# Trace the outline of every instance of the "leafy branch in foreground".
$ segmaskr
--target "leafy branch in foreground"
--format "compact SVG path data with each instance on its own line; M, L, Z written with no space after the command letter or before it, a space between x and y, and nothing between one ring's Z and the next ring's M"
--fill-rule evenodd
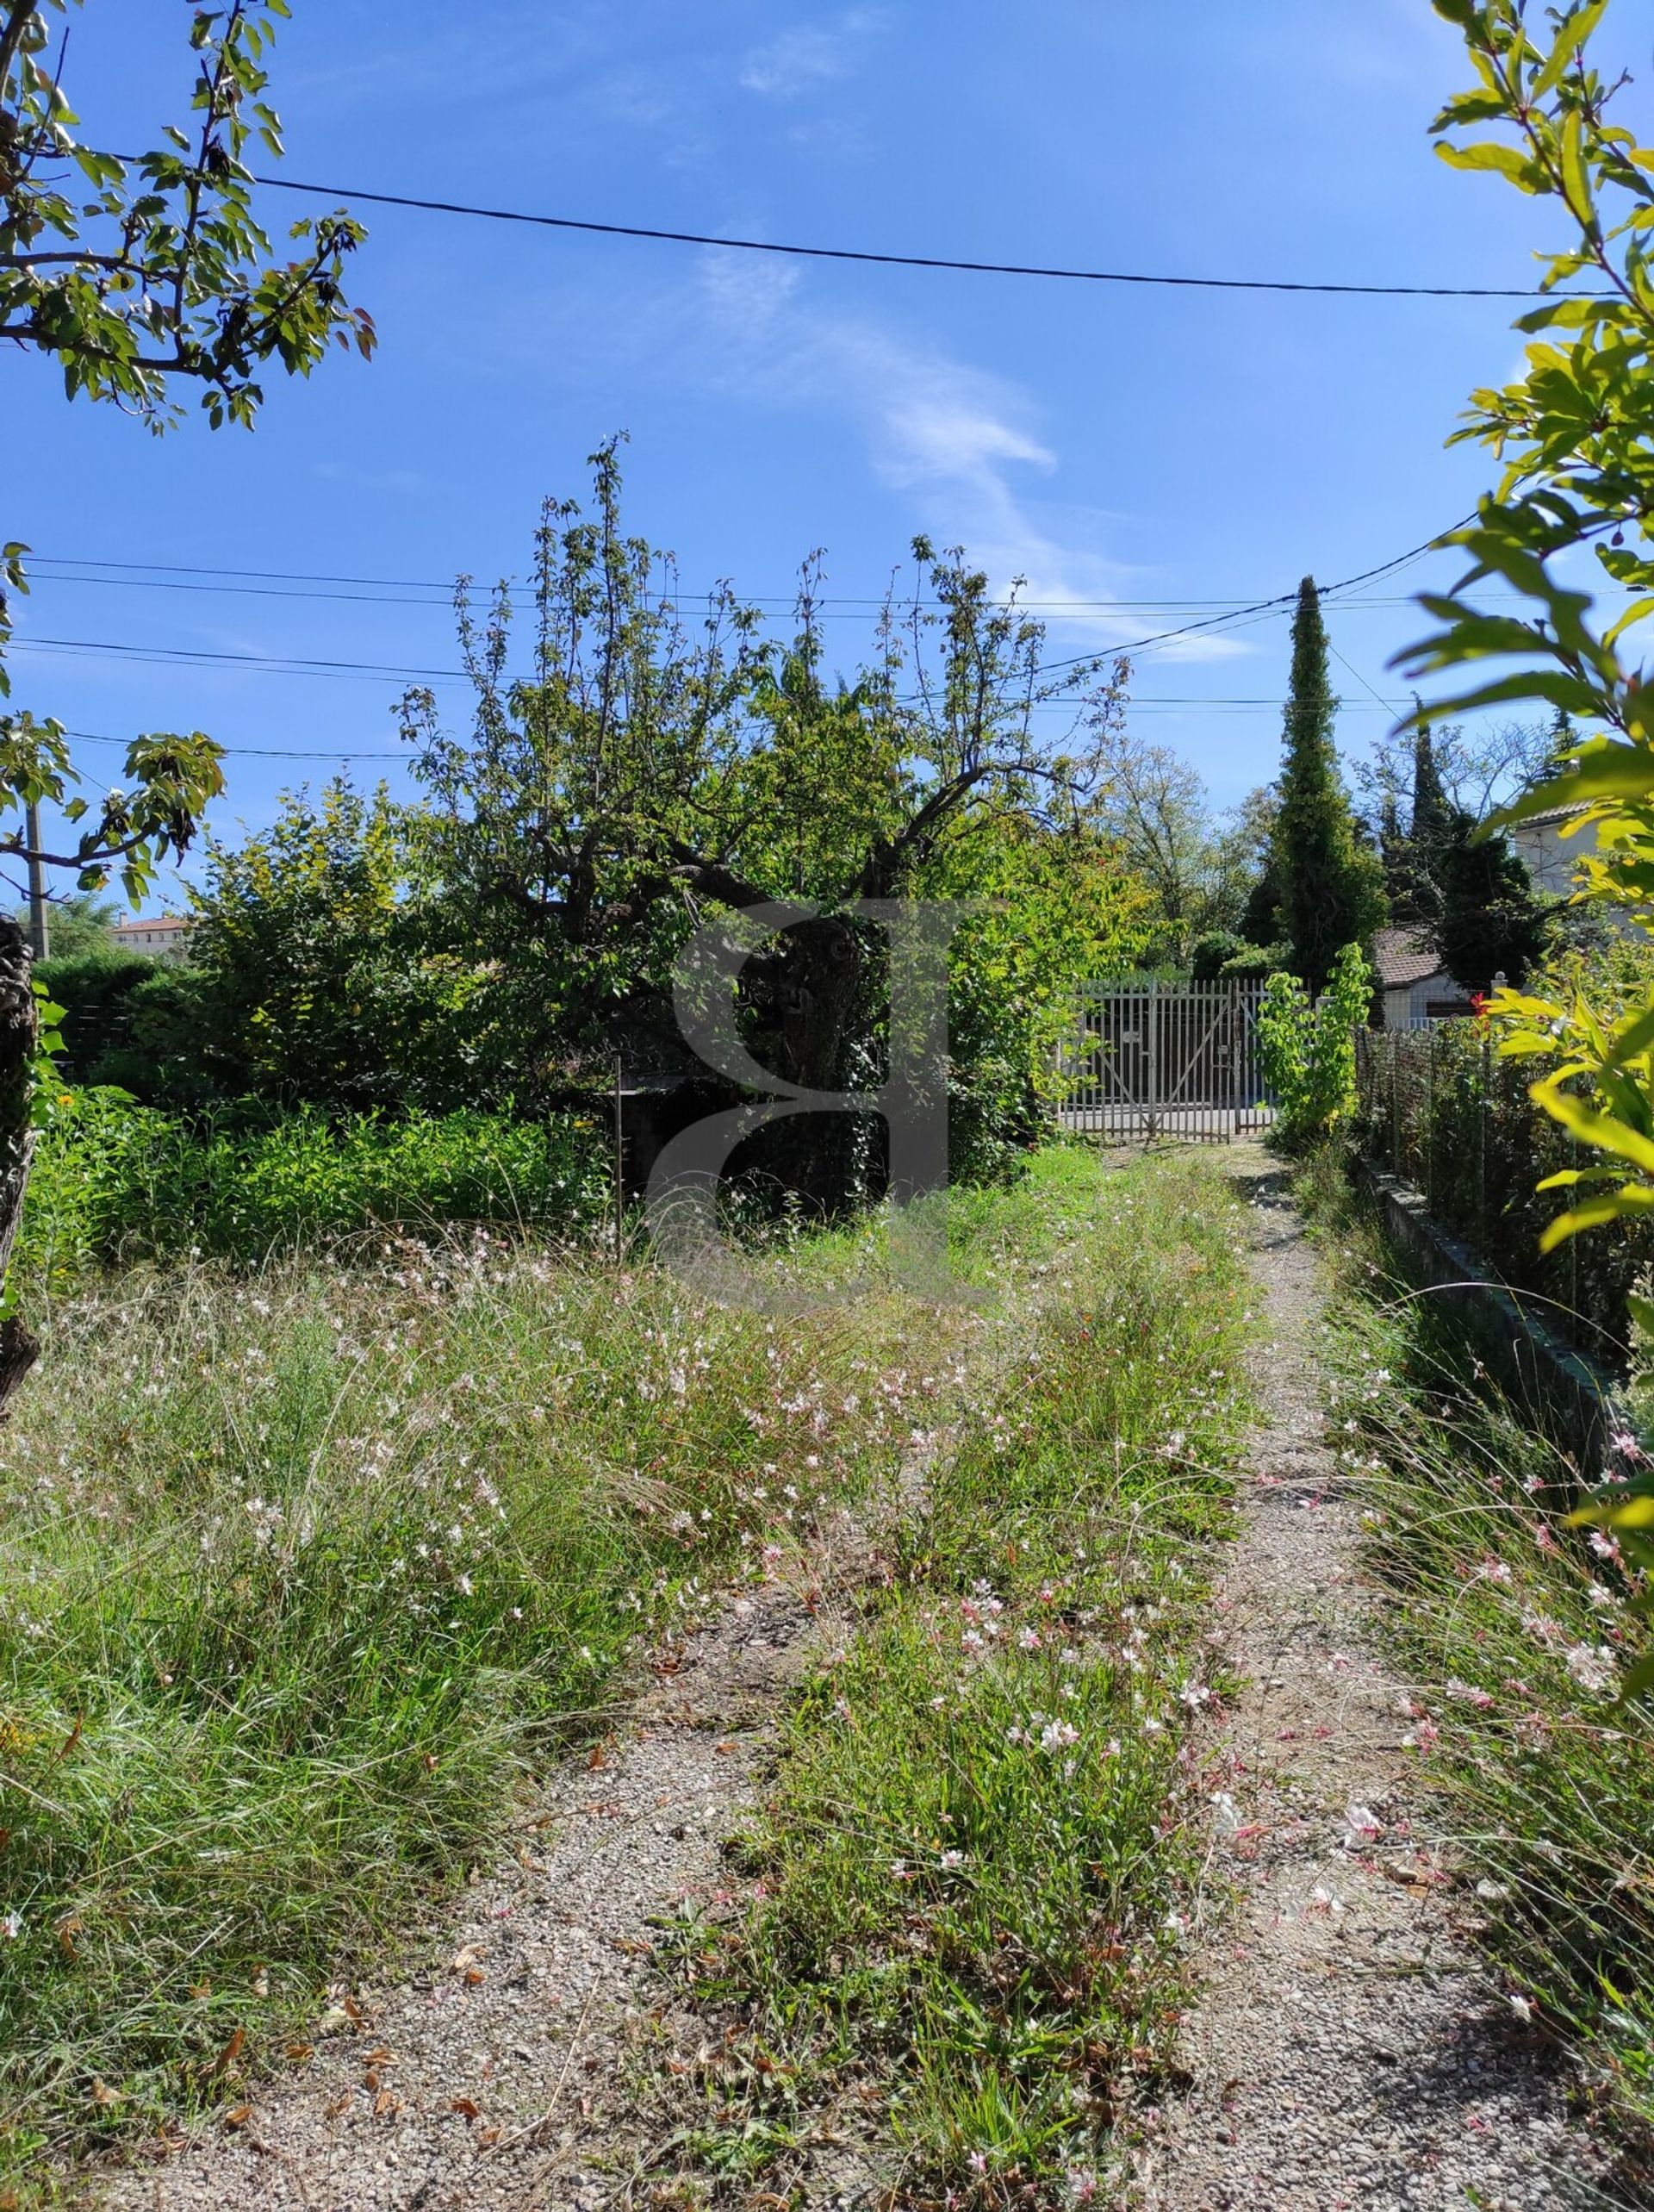
M1585 843L1576 899L1620 906L1631 928L1647 930L1654 893L1654 708L1634 641L1654 607L1654 153L1611 116L1625 77L1606 78L1589 58L1608 0L1549 10L1541 32L1521 0L1435 0L1438 13L1461 28L1478 84L1450 102L1435 122L1441 155L1457 167L1499 174L1524 193L1557 203L1571 239L1548 259L1542 289L1551 296L1518 322L1529 337L1525 377L1502 389L1478 391L1461 439L1479 440L1504 464L1496 492L1481 500L1476 520L1451 536L1473 564L1452 592L1421 599L1440 627L1397 658L1413 676L1514 661L1514 670L1476 682L1441 709L1449 714L1518 699L1541 699L1587 727L1559 770L1489 817L1483 833L1546 815ZM1569 1003L1506 991L1491 1003L1506 1052L1551 1063L1531 1093L1540 1106L1603 1158L1604 1164L1563 1172L1546 1184L1590 1192L1547 1228L1545 1243L1654 1211L1654 999L1615 1013L1594 1008L1582 991ZM1639 1546L1654 1518L1654 1474L1589 1501L1579 1517L1617 1530ZM1607 626L1593 620L1594 595L1558 580L1558 569L1588 553L1626 603ZM1485 583L1508 585L1533 608L1526 616L1488 613L1474 598ZM1461 136L1485 124L1503 131L1498 139ZM1561 290L1586 277L1593 290Z
M255 137L274 156L282 153L279 119L264 98L268 76L262 64L288 0L235 0L224 10L195 9L188 38L196 59L192 130L165 126L161 146L132 160L83 143L61 80L68 37L52 53L52 22L81 0L14 0L0 9L0 339L58 356L69 394L112 400L163 431L178 418L170 397L172 378L194 380L212 421L251 424L263 396L257 371L273 358L289 373L308 375L332 342L370 353L376 338L371 317L344 299L343 265L365 234L344 210L292 226L295 256L279 262L253 213L246 152Z

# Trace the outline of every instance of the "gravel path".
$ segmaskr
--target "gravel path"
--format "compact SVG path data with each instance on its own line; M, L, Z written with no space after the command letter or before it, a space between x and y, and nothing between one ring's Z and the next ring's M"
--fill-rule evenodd
M752 1798L772 1717L816 1636L836 1632L839 1599L879 1566L875 1533L847 1517L783 1579L738 1599L684 1651L674 1672L646 1691L616 1742L556 1775L534 1815L518 1826L519 1851L476 1885L444 1933L429 1971L387 1989L344 1991L314 2031L311 2054L254 2088L235 2125L215 2122L158 2163L119 2170L95 2187L94 2203L121 2212L559 2212L609 2203L647 2147L642 2105L630 2086L641 2044L681 2023L662 2021L650 1960L661 1923L687 1901L716 1910L727 1874L721 1847ZM912 1464L892 1511L922 1478Z
M1203 1994L1186 2022L1187 2097L1141 2123L1139 2198L1146 2212L1508 2212L1632 2203L1604 2190L1607 2155L1568 2115L1566 2077L1521 2027L1477 1960L1468 1901L1446 1881L1402 1736L1404 1689L1375 1654L1371 1600L1358 1574L1359 1522L1323 1437L1315 1339L1322 1308L1315 1262L1265 1156L1240 1144L1227 1158L1256 1221L1254 1263L1272 1337L1253 1363L1265 1418L1253 1438L1244 1526L1217 1601L1233 1666L1247 1685L1229 1719L1230 1811L1214 1842L1214 1911L1196 1970ZM511 1857L476 1884L423 1974L386 1989L344 1991L314 2032L313 2054L255 2087L240 2126L213 2123L172 2154L109 2175L96 2201L119 2212L583 2212L619 2199L655 2145L631 2070L650 2039L680 2036L687 2023L662 2015L650 1957L662 1921L685 1900L716 1906L727 1874L720 1847L755 1794L774 1712L847 1592L878 1567L877 1530L847 1521L787 1578L736 1601L644 1695L612 1745L554 1778ZM873 2171L812 2176L809 2203L874 2204Z
M1568 2114L1568 2080L1551 2053L1530 2038L1475 1952L1472 1902L1449 1880L1405 1736L1406 1690L1376 1653L1371 1598L1359 1580L1358 1507L1342 1489L1322 1430L1323 1382L1314 1349L1323 1305L1315 1259L1266 1159L1255 1147L1235 1147L1230 1171L1255 1212L1254 1262L1270 1340L1255 1352L1253 1380L1265 1415L1252 1441L1242 1530L1217 1601L1232 1665L1247 1683L1231 1717L1229 1796L1214 1847L1215 1888L1239 1892L1233 1913L1217 1905L1197 1970L1203 1993L1186 2024L1187 2099L1151 2124L1141 2178L1151 2212L1376 2212L1477 2207L1493 2212L1631 2203L1605 2191L1607 2154Z

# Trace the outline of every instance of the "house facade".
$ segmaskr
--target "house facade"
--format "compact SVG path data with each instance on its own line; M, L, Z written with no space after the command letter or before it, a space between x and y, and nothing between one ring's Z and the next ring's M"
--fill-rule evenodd
M1438 953L1422 932L1393 925L1377 932L1373 949L1384 1005L1384 1026L1387 1029L1412 1029L1424 1026L1430 1020L1462 1017L1473 1012L1471 998L1452 977Z
M165 915L154 918L126 919L114 925L112 933L119 950L159 958L178 958L186 952L188 935L195 925L192 917Z

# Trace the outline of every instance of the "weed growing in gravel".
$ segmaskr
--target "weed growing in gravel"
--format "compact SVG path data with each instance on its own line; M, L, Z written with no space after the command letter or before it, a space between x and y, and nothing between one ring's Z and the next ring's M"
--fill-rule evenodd
M1398 1724L1443 1798L1464 1883L1475 1894L1488 1949L1506 1978L1513 2033L1553 2033L1575 2044L1614 2106L1645 2126L1654 2122L1654 1893L1647 1867L1654 1827L1654 1708L1615 1704L1616 1684L1643 1637L1625 1606L1632 1582L1611 1538L1566 1530L1565 1516L1598 1473L1579 1467L1492 1385L1450 1312L1400 1278L1375 1225L1322 1181L1318 1207L1346 1291L1333 1348L1340 1382L1333 1413L1343 1466L1365 1492L1368 1551L1393 1599L1386 1617L1412 1679L1422 1685Z
M43 2148L59 2153L227 2096L351 1957L418 1922L431 1885L472 1860L539 1760L606 1725L625 1668L681 1637L731 1580L764 1577L824 1512L886 1475L950 1399L979 1320L931 1312L887 1287L874 1231L806 1240L771 1263L809 1287L872 1274L856 1303L785 1321L708 1308L666 1276L488 1242L402 1246L349 1272L296 1261L237 1279L201 1266L129 1274L55 1309L44 1360L0 1437L0 2180ZM965 1195L955 1211L961 1268L1006 1285L1052 1242L1073 1196L1061 1161L1017 1192Z
M902 2150L901 2203L1045 2206L1099 2189L1122 2084L1163 2062L1176 2024L1187 1889L1200 1845L1188 1723L1219 1692L1200 1634L1213 1548L1226 1532L1241 1318L1235 1215L1206 1162L1148 1162L1102 1181L1096 1214L1052 1272L1041 1318L935 1473L925 1512L907 1534L860 1633L818 1669L792 1710L763 1823L739 1848L750 1903L734 1922L687 1930L679 1962L699 2001L739 2022L702 2072L706 2117L686 2138L693 2171L787 2182L794 2153L822 2134L892 2136Z

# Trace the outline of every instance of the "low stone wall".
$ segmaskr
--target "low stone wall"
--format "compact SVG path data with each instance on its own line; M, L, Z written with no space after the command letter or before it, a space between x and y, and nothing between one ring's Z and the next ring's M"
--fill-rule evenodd
M1575 1455L1582 1480L1594 1485L1615 1461L1612 1439L1630 1425L1611 1377L1564 1340L1544 1317L1543 1302L1533 1293L1514 1289L1486 1275L1474 1252L1430 1218L1422 1194L1365 1162L1356 1161L1357 1176L1376 1202L1389 1236L1411 1272L1458 1314L1489 1369L1510 1397L1545 1431Z

